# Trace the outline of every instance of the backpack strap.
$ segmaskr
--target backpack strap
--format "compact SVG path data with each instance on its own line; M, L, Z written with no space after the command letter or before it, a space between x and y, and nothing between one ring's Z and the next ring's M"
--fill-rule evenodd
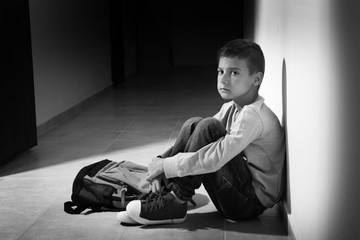
M87 166L82 168L78 173L74 180L73 185L72 191L72 195L71 197L73 202L80 202L79 198L80 190L82 189L83 185L83 180L86 175L90 176L91 177L95 176L97 172L98 172L104 167L111 162L113 161L106 159L101 161L100 161Z
M93 177L98 172L105 166L111 162L113 161L106 159L101 161L100 161L84 167L79 171L75 178L73 182L72 190L71 201L64 202L64 211L69 214L79 214L85 210L85 209L90 208L94 211L100 211L94 207L88 206L83 205L79 195L80 191L83 187L83 180L86 175Z
M68 201L64 203L64 211L69 214L79 214L84 211L88 207L80 206L71 201Z

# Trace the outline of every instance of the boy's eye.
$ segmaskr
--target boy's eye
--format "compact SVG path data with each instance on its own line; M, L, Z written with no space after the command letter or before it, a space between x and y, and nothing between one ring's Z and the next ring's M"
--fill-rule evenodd
M224 71L220 69L217 70L218 74L219 75L223 75Z
M234 76L238 75L239 73L237 71L233 71L230 73Z

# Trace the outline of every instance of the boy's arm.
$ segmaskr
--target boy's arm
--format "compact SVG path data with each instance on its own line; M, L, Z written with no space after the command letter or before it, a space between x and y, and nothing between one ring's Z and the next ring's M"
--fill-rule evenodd
M260 118L256 112L250 109L248 109L244 114L240 121L234 123L234 125L231 129L230 133L214 142L207 145L195 152L180 153L174 156L166 158L164 162L164 171L167 178L187 176L188 175L195 175L213 172L218 170L247 147L250 143L257 139L262 134L262 123Z
M165 158L170 157L171 151L172 153L173 146L170 146L165 152L160 155L158 155L158 157ZM219 120L220 120L222 114L224 114L224 109L225 103L221 108L219 112L214 115L213 117Z

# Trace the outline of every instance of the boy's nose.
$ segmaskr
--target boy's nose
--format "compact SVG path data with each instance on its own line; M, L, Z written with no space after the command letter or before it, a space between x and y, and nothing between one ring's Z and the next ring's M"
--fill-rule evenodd
M225 73L224 75L220 77L220 82L224 84L227 84L229 81L229 79L226 75Z

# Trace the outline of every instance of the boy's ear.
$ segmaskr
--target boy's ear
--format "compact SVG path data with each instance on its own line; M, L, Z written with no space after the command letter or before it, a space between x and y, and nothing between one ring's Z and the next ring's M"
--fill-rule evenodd
M263 77L263 73L261 72L259 72L255 74L255 78L253 84L255 86L260 86L261 82L262 84Z

